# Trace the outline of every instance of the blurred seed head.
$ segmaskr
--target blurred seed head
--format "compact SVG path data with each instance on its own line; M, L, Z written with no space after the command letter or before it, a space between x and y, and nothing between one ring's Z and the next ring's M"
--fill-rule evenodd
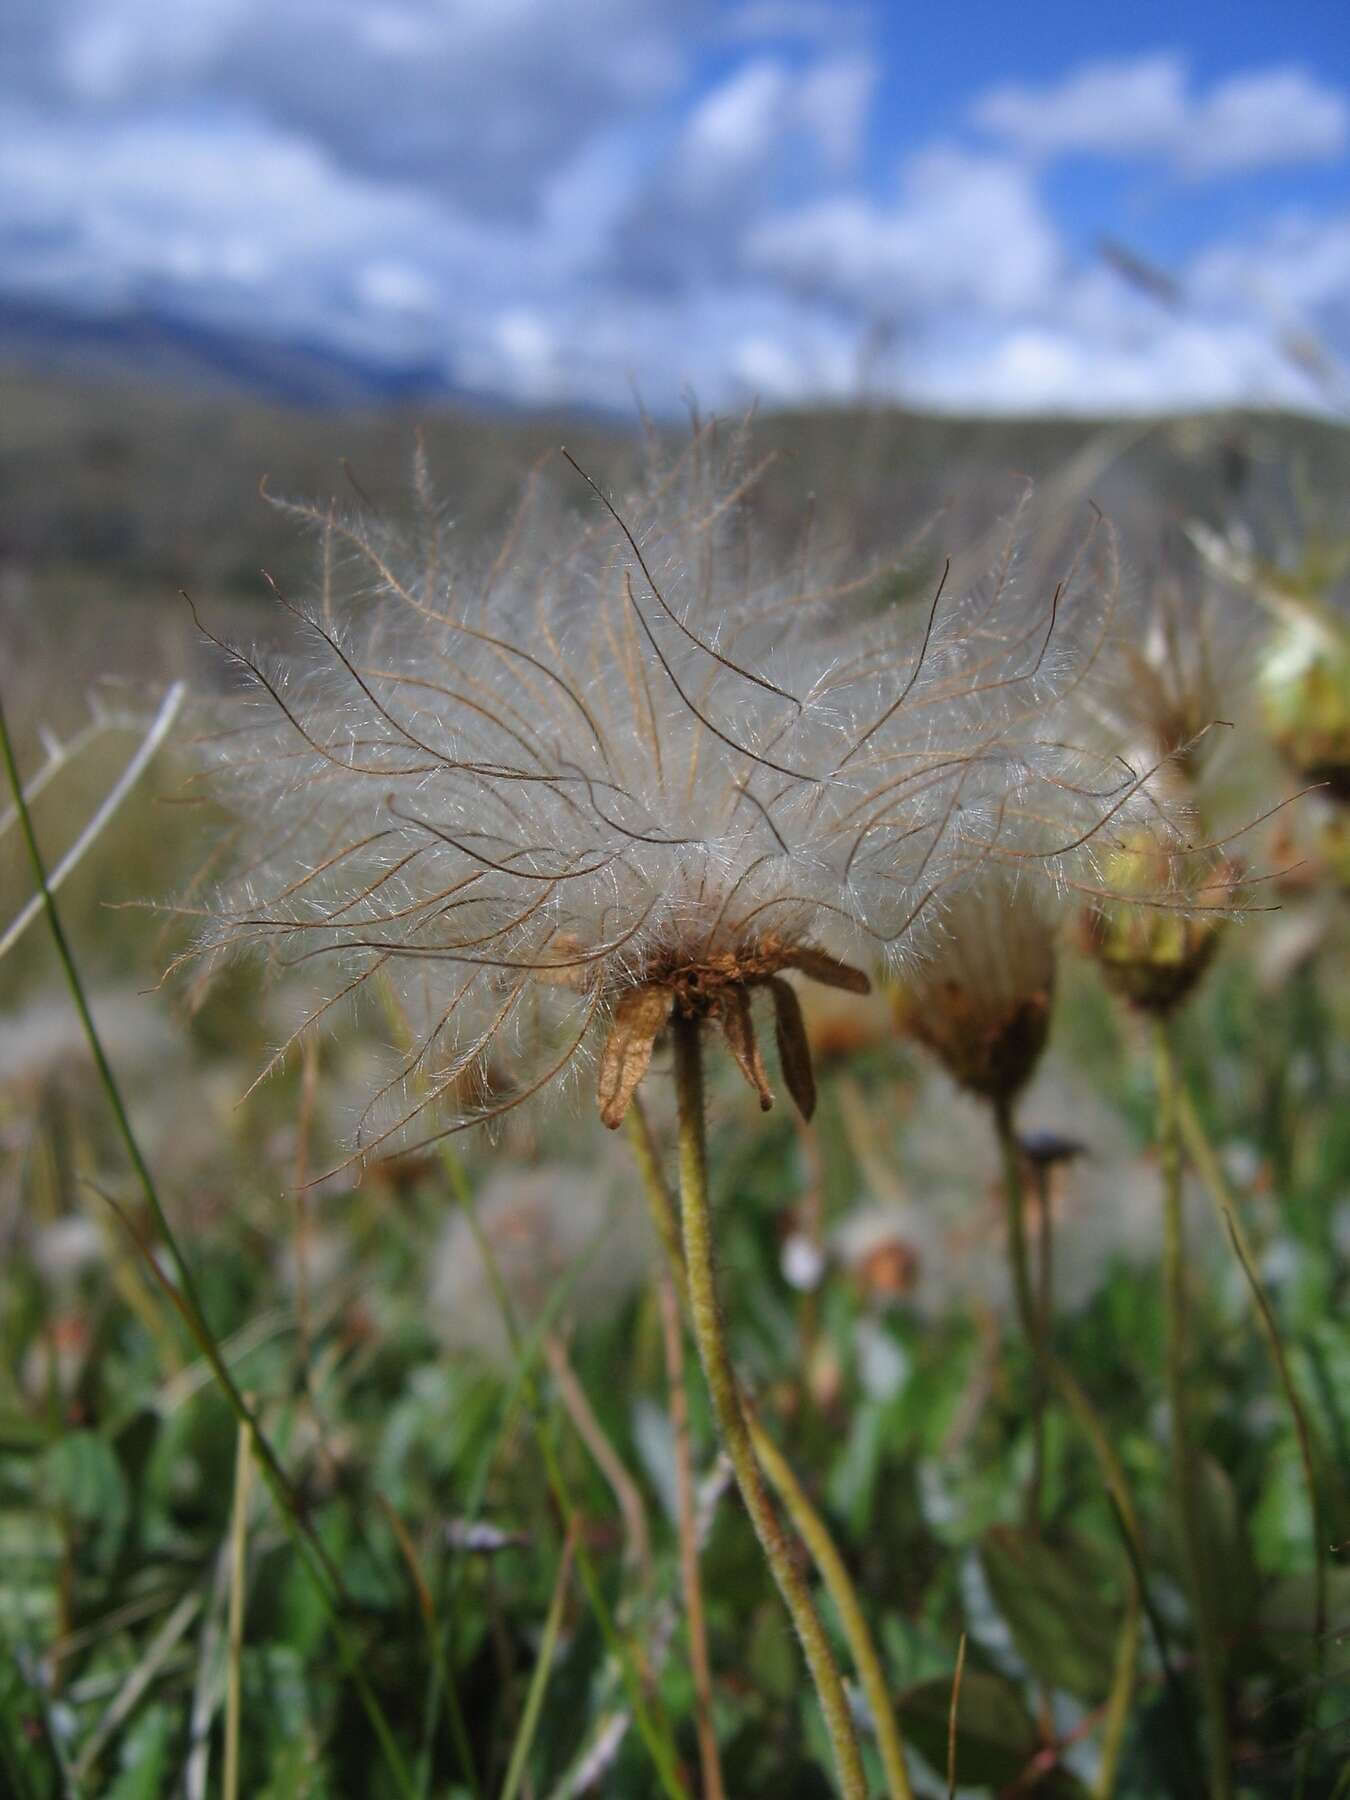
M485 1182L477 1202L478 1223L488 1241L518 1319L534 1321L568 1283L563 1316L590 1322L612 1315L643 1283L649 1262L649 1244L639 1212L617 1202L631 1178L602 1166L582 1171L558 1164L529 1169L507 1166ZM507 1333L467 1218L458 1210L449 1217L429 1258L427 1300L432 1327L447 1347L499 1360L510 1357Z
M998 1148L977 1095L957 1092L935 1071L924 1080L894 1124L894 1152L886 1160L903 1171L904 1190L860 1201L837 1219L829 1239L833 1256L874 1309L912 1308L918 1317L936 1322L972 1306L1012 1319L1015 1311L1008 1270L1006 1197ZM1044 1190L1053 1221L1056 1312L1072 1313L1088 1304L1119 1265L1145 1266L1161 1252L1161 1220L1156 1197L1157 1173L1142 1159L1119 1113L1052 1051L1026 1090L1019 1106L1021 1139L1071 1141L1081 1152L1046 1169ZM1213 1242L1200 1206L1189 1213L1194 1232L1190 1255L1208 1254ZM1029 1166L1027 1186L1028 1226L1034 1238L1039 1225L1042 1186Z
M1170 1013L1191 993L1210 965L1226 926L1242 906L1241 866L1233 859L1203 859L1182 853L1146 825L1138 827L1103 860L1104 891L1093 900L1083 914L1083 942L1114 991L1140 1011L1160 1015Z
M896 991L896 1013L900 1029L935 1055L959 1086L996 1104L1006 1104L1019 1093L1033 1075L1048 1038L1055 981L1055 917L1051 907L1051 889L1004 869L958 895L943 914L934 946Z
M1310 782L1325 783L1330 796L1341 803L1350 803L1350 628L1343 619L1326 610L1305 606L1286 611L1264 648L1259 668L1259 686L1267 729L1276 748L1301 777Z

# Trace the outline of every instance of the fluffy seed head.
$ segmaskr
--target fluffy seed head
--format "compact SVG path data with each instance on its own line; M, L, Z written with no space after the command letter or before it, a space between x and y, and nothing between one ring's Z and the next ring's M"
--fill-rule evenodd
M1097 627L1106 538L1083 550L1058 586L1026 591L1013 532L993 576L972 594L950 594L943 575L905 600L896 570L849 570L804 540L772 555L755 538L748 501L766 466L751 464L745 433L705 427L618 503L574 465L537 474L497 554L476 565L457 555L418 466L419 518L411 531L321 508L296 508L320 533L325 579L318 597L293 612L304 648L273 666L235 652L257 704L207 746L219 790L240 816L244 866L217 891L201 940L208 953L255 945L319 978L312 1026L375 983L393 995L411 1037L356 1128L358 1151L393 1140L426 1109L436 1135L505 1111L589 1059L597 1064L601 1116L616 1125L674 1011L715 1023L765 1104L771 1094L752 1019L756 996L770 1000L786 1085L806 1112L814 1091L793 976L864 992L863 964L896 957L938 901L1004 859L1040 874L1120 806L1130 778L1096 760L1090 770L1042 727L1045 704L1071 677Z

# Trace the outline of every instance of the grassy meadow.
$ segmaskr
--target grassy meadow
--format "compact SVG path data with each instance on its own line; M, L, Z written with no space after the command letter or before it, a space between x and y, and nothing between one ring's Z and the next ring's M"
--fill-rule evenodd
M344 1161L390 1017L314 1032L259 1086L254 1077L303 1017L291 984L241 960L206 985L188 968L160 981L186 937L169 903L194 894L231 824L192 784L193 711L232 680L180 597L223 639L284 645L290 622L259 573L297 595L312 584L316 547L257 488L399 512L419 431L458 543L490 546L534 460L563 441L597 481L621 489L638 434L604 420L299 416L228 401L0 379L0 690L46 868L59 866L134 754L172 682L189 691L165 743L55 896L102 1046L194 1292L164 1242L41 915L0 958L0 1793L25 1800L649 1795L819 1797L837 1791L830 1744L798 1644L737 1493L627 1135L602 1130L589 1091L360 1170ZM1325 787L1264 818L1309 775L1273 737L1259 682L1285 604L1321 606L1346 631L1350 441L1337 427L1262 416L1094 424L946 421L882 412L764 418L754 442L778 461L749 501L761 543L795 543L803 521L859 554L986 560L1021 480L1035 479L1027 536L1055 545L1097 505L1120 531L1126 608L1167 591L1182 644L1163 659L1178 678L1199 658L1214 719L1203 811L1261 877L1170 1025L1183 1123L1184 1368L1171 1364L1158 1069L1147 1020L1112 996L1076 930L1064 934L1047 1048L1017 1110L1041 1340L1029 1343L1009 1262L1009 1203L988 1107L961 1091L905 1029L903 993L802 992L819 1102L809 1124L780 1096L766 1113L724 1054L708 1060L709 1161L723 1312L737 1375L860 1601L916 1796L1350 1796L1350 862L1344 801ZM810 1523L787 1542L841 1668L870 1794L903 1794ZM9 793L0 796L0 935L36 891ZM658 1163L675 1180L675 1104L670 1052L660 1043L642 1096ZM1068 1369L1125 1483L1123 1507L1057 1369ZM1182 1453L1168 1396L1180 1376L1190 1424Z

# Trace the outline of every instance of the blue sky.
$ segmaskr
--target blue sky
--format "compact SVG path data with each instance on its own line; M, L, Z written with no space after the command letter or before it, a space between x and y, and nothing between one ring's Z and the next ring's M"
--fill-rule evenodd
M527 404L629 405L633 385L659 410L692 388L707 406L885 397L956 410L1132 409L1250 402L1314 407L1345 400L1350 339L1350 32L1342 6L1140 2L1129 9L979 2L947 8L796 0L284 0L0 0L0 299L111 321L146 311L244 338L311 344L374 369L433 368L454 386ZM1160 267L1176 286L1168 299L1102 258L1103 237ZM1315 379L1299 357L1312 344L1325 361Z

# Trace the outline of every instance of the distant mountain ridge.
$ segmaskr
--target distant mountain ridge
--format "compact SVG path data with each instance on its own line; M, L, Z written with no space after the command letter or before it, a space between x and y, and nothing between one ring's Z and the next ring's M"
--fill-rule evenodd
M80 312L0 299L0 361L26 368L35 374L96 381L115 380L153 381L192 391L243 396L314 410L347 411L416 403L509 413L514 408L497 398L455 386L436 365L422 359L398 363L362 359L304 339L273 339L204 326L148 306L121 313Z

